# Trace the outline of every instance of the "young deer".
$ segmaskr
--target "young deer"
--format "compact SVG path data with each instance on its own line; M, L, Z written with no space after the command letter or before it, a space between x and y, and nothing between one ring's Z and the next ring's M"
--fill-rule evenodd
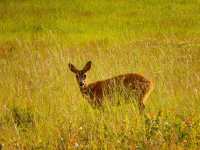
M112 78L100 81L99 81L89 84L86 83L86 73L91 67L91 61L88 61L82 70L78 70L75 66L70 63L69 64L69 69L76 75L76 79L79 85L80 89L81 92L84 97L87 97L90 104L99 105L103 104L103 97L106 96L111 96L111 94L115 91L112 89L117 89L122 88L125 93L126 91L126 94L134 95L134 96L137 101L139 106L139 110L142 112L144 110L145 106L145 102L148 97L150 93L153 89L152 82L141 75L140 74L132 73L120 75Z

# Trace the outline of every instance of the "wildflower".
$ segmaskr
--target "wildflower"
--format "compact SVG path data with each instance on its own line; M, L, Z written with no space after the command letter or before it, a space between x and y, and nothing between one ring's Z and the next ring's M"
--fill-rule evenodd
M78 148L79 146L80 145L76 142L74 145L75 148Z
M63 137L61 137L61 141L64 141Z

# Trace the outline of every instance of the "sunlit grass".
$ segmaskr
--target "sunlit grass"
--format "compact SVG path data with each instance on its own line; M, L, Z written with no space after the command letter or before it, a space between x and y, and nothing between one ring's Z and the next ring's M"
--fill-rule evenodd
M6 149L127 149L198 149L200 144L200 126L199 122L200 108L200 73L199 66L200 62L199 15L199 1L178 1L171 3L167 0L159 1L134 1L130 0L90 1L66 1L62 0L58 1L30 1L22 0L18 2L5 0L0 2L0 89L0 144ZM154 81L155 88L147 101L145 115L139 115L138 110L134 103L118 105L107 104L102 108L93 108L82 97L74 76L68 69L69 61L78 67L82 67L88 60L92 60L92 67L88 74L88 83L121 74L131 72L137 72Z

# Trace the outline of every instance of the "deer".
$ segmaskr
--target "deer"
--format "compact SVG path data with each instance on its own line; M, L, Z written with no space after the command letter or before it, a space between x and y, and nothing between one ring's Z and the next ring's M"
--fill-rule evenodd
M134 99L136 100L139 107L139 112L143 112L145 108L145 103L146 101L153 89L153 81L149 80L142 75L137 73L129 73L120 75L107 79L99 81L94 82L89 84L87 84L86 79L86 74L91 68L92 62L90 61L89 60L81 70L77 69L73 64L69 63L68 66L71 71L72 72L76 75L76 79L80 89L80 91L83 97L87 98L88 102L92 105L97 106L102 106L104 99L107 95L108 97L112 97L112 93L117 91L113 89L123 89L123 93L127 93L124 95L134 95Z

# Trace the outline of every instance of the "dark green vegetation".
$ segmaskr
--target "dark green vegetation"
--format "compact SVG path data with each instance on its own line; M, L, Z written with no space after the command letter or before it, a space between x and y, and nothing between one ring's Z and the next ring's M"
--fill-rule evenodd
M90 149L198 149L200 145L200 46L200 2L196 0L178 0L174 1L166 0L100 0L59 0L55 1L45 0L0 0L0 143L6 149ZM74 77L68 69L67 62L72 62L81 68L89 59L93 62L92 68L88 74L89 82L103 79L127 72L136 72L141 73L155 82L155 89L148 100L145 112L146 116L140 116L134 104L124 104L117 106L105 105L103 110L94 109L82 98Z

